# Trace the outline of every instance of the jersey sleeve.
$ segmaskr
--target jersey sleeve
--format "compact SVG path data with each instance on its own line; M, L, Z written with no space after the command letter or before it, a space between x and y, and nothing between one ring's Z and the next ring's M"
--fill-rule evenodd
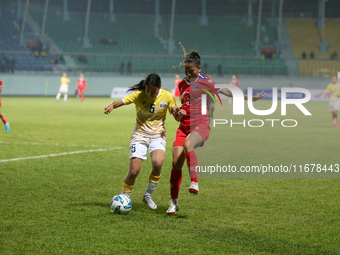
M140 93L139 91L136 91L126 96L122 99L125 105L128 105L135 102L137 98Z
M217 94L221 89L222 88L218 88L216 87L215 89L216 82L215 82L210 79L209 78L207 82L209 89L210 92L215 92L215 90Z
M331 84L329 84L326 89L327 94L328 93L332 92Z
M168 102L169 100L168 104L168 108L170 113L172 113L172 108L173 106L177 106L174 98L172 94L170 92L169 94L168 98L169 96Z

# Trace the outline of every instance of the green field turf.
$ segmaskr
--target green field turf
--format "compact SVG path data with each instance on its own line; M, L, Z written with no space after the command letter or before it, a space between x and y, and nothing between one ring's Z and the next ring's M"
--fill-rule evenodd
M340 180L336 178L289 178L247 178L229 178L225 175L214 178L200 178L200 196L192 196L187 191L190 181L186 165L183 169L183 178L179 200L182 209L172 217L165 214L169 204L169 179L171 167L171 147L178 124L169 114L166 124L168 141L162 177L153 197L158 206L157 211L150 211L141 199L146 188L151 163L149 158L144 164L131 195L133 208L128 216L113 215L110 211L111 197L121 192L122 182L129 168L128 148L132 129L135 122L135 111L133 105L115 110L108 116L103 114L104 107L112 101L108 98L86 98L82 104L79 99L71 98L64 104L61 98L57 103L54 98L2 97L2 110L11 126L10 133L6 134L0 122L0 254L340 254ZM288 107L287 116L280 116L279 108L272 117L283 119L296 119L299 123L296 128L268 127L259 128L219 126L212 133L204 148L198 149L199 163L205 160L202 155L207 154L212 162L239 166L257 164L305 164L309 163L332 164L340 163L340 129L333 129L327 102L311 102L305 106L313 115L307 118L294 106ZM231 117L231 107L226 105L216 108L215 117L229 119L264 119L268 117L250 115L248 110L245 116ZM270 108L270 101L259 101L257 107L263 109ZM4 160L26 158L14 161ZM50 157L32 158L46 155ZM212 148L219 148L215 153Z

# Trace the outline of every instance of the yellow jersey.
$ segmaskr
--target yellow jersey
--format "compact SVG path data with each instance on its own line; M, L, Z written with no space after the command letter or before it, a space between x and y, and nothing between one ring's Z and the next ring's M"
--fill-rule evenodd
M136 108L136 123L132 133L134 133L153 138L161 137L165 137L165 129L164 124L166 117L167 110L172 113L171 107L176 105L173 95L169 92L160 88L159 95L155 98L150 98L146 92L142 90L136 91L127 96L122 99L125 105L130 105L128 104L134 103Z
M340 103L340 98L337 96L340 96L340 85L339 83L335 84L331 83L327 86L326 91L328 93L330 93L330 103L334 104L335 103Z
M61 83L61 87L69 88L68 87L68 86L70 82L69 78L67 77L62 77L60 81Z

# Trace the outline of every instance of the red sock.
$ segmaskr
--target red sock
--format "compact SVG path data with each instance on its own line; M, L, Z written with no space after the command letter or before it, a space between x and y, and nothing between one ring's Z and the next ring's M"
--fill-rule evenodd
M198 178L197 169L198 163L197 156L195 152L196 151L190 151L185 154L186 159L188 168L189 170L190 177L192 182L196 182L197 183L198 181L197 176Z
M182 170L173 170L172 168L170 178L170 188L171 198L173 199L177 199L178 197L180 187L182 179Z
M83 101L84 97L82 94L80 97L81 99L81 103Z
M2 122L3 122L6 126L7 122L4 115L1 117Z

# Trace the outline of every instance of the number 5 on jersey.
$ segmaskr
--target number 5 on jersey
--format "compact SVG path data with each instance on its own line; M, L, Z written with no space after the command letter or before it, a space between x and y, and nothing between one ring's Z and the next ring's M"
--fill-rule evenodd
M131 144L130 149L131 153L135 153L136 151L136 144Z
M155 111L155 107L154 109L155 104L151 104L150 107L149 111L150 113L154 113Z

